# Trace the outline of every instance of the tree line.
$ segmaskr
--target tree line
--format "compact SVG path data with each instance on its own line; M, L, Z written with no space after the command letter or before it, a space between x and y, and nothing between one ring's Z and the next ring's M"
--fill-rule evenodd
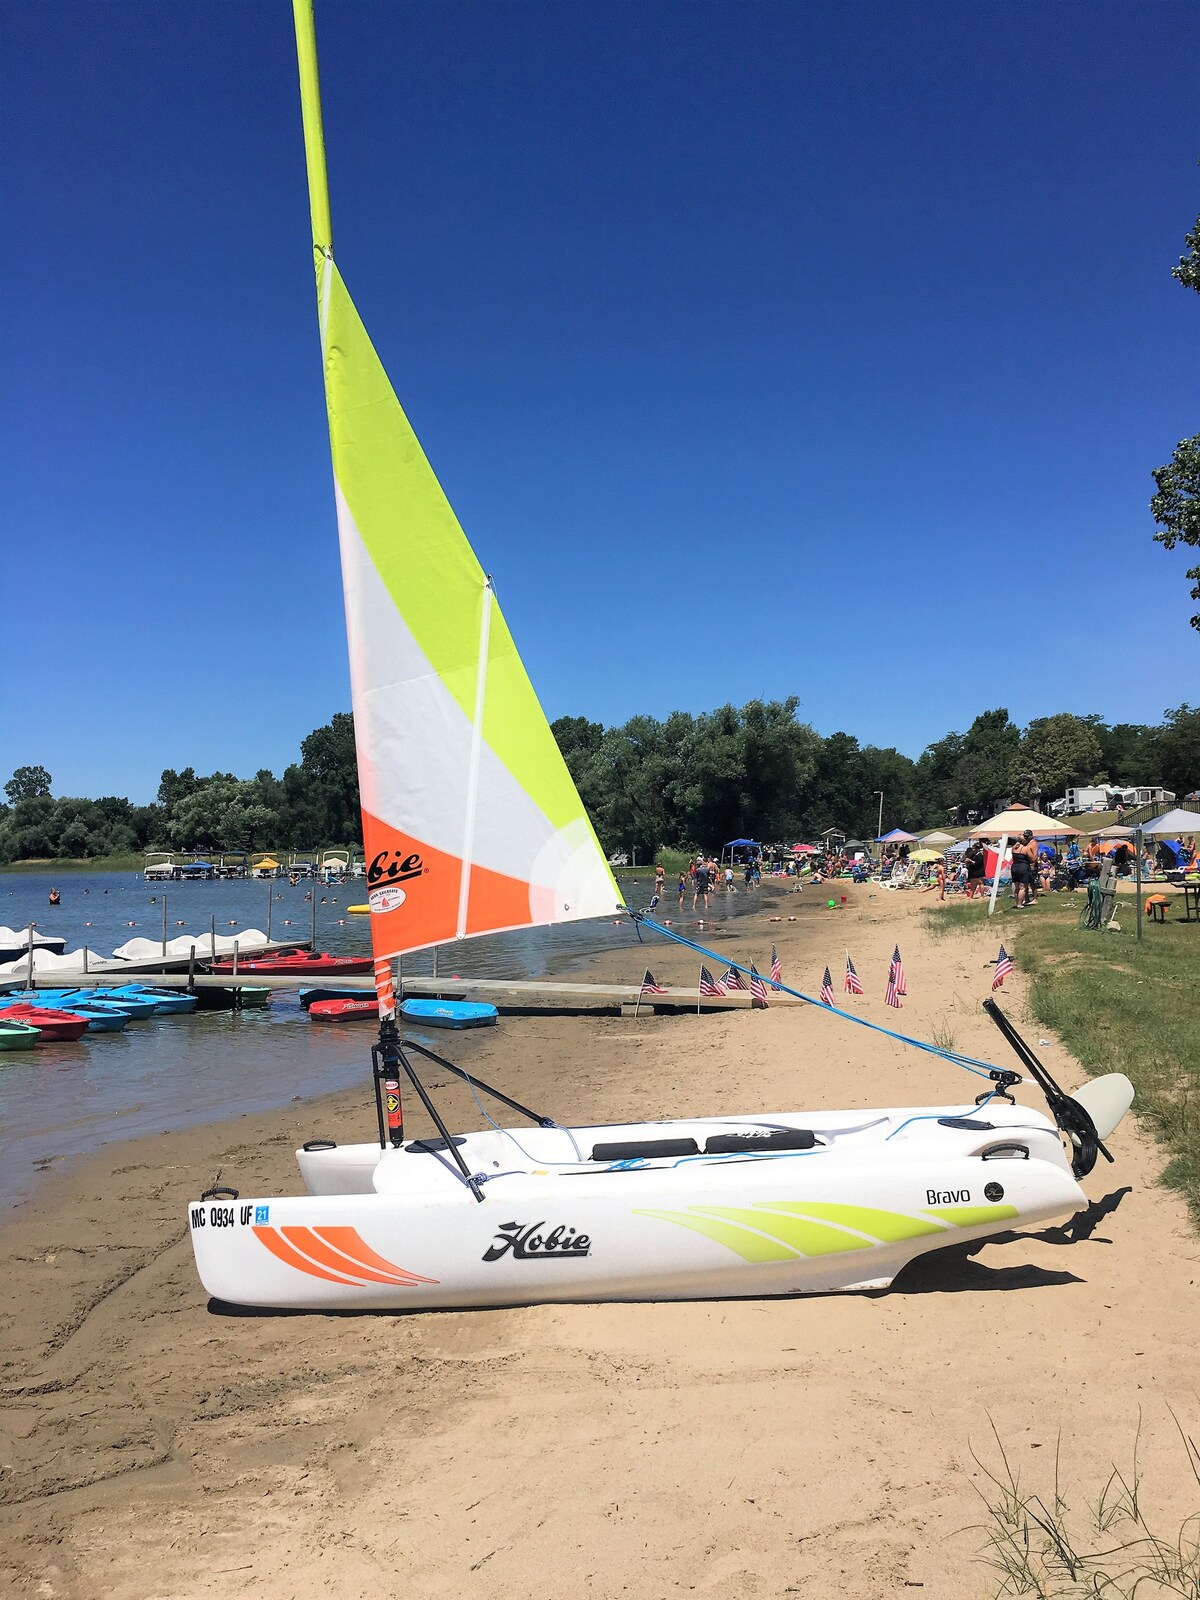
M965 732L949 732L914 760L895 749L864 745L845 731L823 737L797 718L798 699L790 698L700 713L676 711L663 720L641 715L613 728L578 716L557 719L553 731L606 852L637 850L644 859L659 848L713 848L736 836L781 843L815 838L828 827L868 840L876 834L882 792L884 829L961 824L1038 790L1046 803L1073 785L1108 782L1121 786L1160 784L1182 796L1200 784L1200 709L1185 705L1166 711L1161 725L1108 724L1099 717L1059 713L1018 726L1003 707L980 713ZM0 807L0 862L32 858L89 858L154 849L314 849L333 844L362 844L352 715L341 712L302 741L301 758L278 778L263 768L251 780L220 772L200 777L191 768L164 771L155 802L140 807L123 798L56 798L44 767L22 767L4 787L9 804Z

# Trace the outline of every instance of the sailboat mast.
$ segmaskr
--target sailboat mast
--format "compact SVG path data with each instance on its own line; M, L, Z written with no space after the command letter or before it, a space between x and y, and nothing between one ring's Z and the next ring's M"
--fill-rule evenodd
M314 252L320 258L332 255L332 233L313 7L313 0L292 0L299 72L303 128Z

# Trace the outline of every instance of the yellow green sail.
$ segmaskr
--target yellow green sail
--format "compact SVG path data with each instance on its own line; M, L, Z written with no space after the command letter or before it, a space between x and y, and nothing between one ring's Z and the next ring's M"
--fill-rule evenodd
M517 651L492 589L397 399L333 258L311 0L294 0L321 339L343 577L373 939L377 962L452 938L610 914L620 899L611 872Z

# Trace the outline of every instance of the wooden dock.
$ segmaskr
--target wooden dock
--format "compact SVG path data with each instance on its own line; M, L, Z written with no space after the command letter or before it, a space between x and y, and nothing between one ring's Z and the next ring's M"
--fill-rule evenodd
M746 991L698 999L696 988L668 987L663 994L641 995L639 983L630 985L542 980L457 979L405 977L404 996L410 998L488 1001L505 1015L536 1014L585 1015L591 1014L638 1015L690 1013L750 1009L751 997ZM374 994L374 985L371 977L323 978L321 974L293 975L260 974L214 975L197 972L192 980L195 987L231 988L249 986L286 990L320 987ZM35 977L34 988L68 987L97 988L120 985L124 973L111 972ZM154 984L165 988L187 989L187 973L171 972L153 976ZM770 1006L794 1006L806 1003L786 994L770 994ZM10 987L26 987L24 978L11 983Z

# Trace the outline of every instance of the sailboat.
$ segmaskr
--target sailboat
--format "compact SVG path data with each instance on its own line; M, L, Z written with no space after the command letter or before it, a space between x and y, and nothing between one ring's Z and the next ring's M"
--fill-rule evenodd
M885 1288L915 1256L1074 1213L1088 1204L1080 1184L1133 1098L1127 1079L1113 1074L1066 1096L1014 1034L1010 1041L1046 1094L1050 1115L1016 1104L1007 1091L1022 1075L994 1069L980 1104L759 1114L580 1127L559 1124L398 1032L393 965L405 952L497 931L612 915L621 896L499 609L492 582L476 558L400 406L334 262L311 0L294 0L322 352L347 620L380 1037L373 1054L377 1140L345 1147L315 1139L297 1153L305 1194L243 1199L234 1189L214 1188L189 1205L187 1221L201 1282L215 1300L246 1306L324 1310L414 1310L552 1301L747 1296ZM426 1062L469 1083L487 1126L465 1134L448 1128L420 1073ZM417 1093L439 1135L405 1137L401 1085Z

